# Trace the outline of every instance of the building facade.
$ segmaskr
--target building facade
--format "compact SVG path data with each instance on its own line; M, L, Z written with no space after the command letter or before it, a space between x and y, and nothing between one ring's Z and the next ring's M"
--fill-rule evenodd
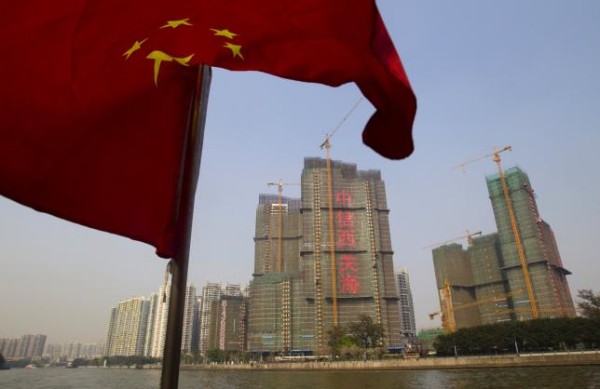
M539 317L575 316L575 311L566 276L572 273L564 268L551 227L540 217L533 189L526 173L517 167L505 171L505 180L509 196L508 203L503 191L499 175L493 175L486 178L488 188L497 226L504 271L514 306L514 315L520 320L533 319L533 309L537 309ZM521 256L518 251L518 245L522 248L522 259L527 265L529 276L523 274L523 267L520 262ZM509 208L513 208L514 222L517 228L513 228ZM532 290L528 291L530 285Z
M0 353L6 358L30 358L34 359L42 357L47 337L48 336L39 334L37 335L28 334L22 336L19 338L0 338Z
M575 311L566 276L571 273L563 267L554 235L548 223L541 219L533 191L528 177L520 168L511 168L504 172L502 179L499 174L488 176L486 180L498 232L472 239L472 244L466 249L455 243L433 249L433 257L437 287L439 291L443 325L448 330L512 320L525 320L548 317L575 317Z
M394 275L385 187L378 171L359 171L354 164L332 161L330 170L326 159L306 157L301 182L301 199L261 195L257 210L255 240L255 269L250 289L248 327L248 348L250 352L311 353L326 353L327 331L336 326L342 326L358 319L361 314L368 315L383 327L386 336L382 347L399 347L401 334L398 300Z
M147 356L157 358L162 358L164 349L168 314L168 299L170 288L170 281L159 289L158 293L154 293L147 297L138 297L125 300L120 302L117 307L112 307L104 350L104 356ZM193 319L197 316L197 307L196 288L192 285L187 285L185 302L181 349L183 354L192 353L192 342L193 334L197 328Z
M217 283L206 283L203 288L202 295L202 303L200 309L200 327L199 331L200 335L199 340L200 351L201 355L206 356L208 351L210 348L210 333L211 315L213 307L213 302L218 301L221 296L221 285Z
M107 337L107 356L126 356L143 355L144 350L146 330L148 322L148 311L149 305L147 300L143 297L137 297L121 301L115 309L111 310L111 321L109 325L109 333Z
M413 301L408 270L407 268L400 268L395 271L396 286L399 299L398 302L400 318L400 325L402 336L407 339L416 338L417 334Z

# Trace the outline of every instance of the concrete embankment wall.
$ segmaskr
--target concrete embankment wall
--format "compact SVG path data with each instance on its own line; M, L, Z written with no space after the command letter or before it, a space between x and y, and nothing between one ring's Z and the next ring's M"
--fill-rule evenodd
M595 352L582 353L538 354L515 356L495 356L444 358L426 358L407 360L363 361L283 363L236 364L230 365L190 365L180 367L184 369L229 370L344 370L367 369L379 370L388 369L446 369L469 368L494 368L515 367L548 366L595 365L600 365L600 352Z

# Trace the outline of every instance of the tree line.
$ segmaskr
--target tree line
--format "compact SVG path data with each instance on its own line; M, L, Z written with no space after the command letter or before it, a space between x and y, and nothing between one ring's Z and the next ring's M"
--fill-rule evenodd
M501 353L537 352L565 350L590 349L600 348L600 319L581 318L565 318L539 319L527 321L514 321L461 329L455 332L439 336L433 344L437 354L442 356L455 355L485 355Z
M560 350L595 349L600 348L600 294L588 289L578 290L579 301L577 306L580 317L574 318L563 318L541 319L526 321L513 321L461 329L456 332L439 336L433 344L437 354L442 356L453 355L476 355L502 353L537 352Z

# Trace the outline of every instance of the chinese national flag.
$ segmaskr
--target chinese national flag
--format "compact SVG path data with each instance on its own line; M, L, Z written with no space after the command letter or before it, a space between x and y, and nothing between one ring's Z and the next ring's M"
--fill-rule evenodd
M129 237L155 246L159 256L170 257L174 255L174 232L186 124L198 63L234 70L256 70L291 79L336 86L353 81L376 109L363 134L363 142L385 157L399 160L409 155L413 148L411 130L416 108L416 101L405 73L373 0L125 0L20 0L4 2L0 18L0 194L38 210L94 228Z

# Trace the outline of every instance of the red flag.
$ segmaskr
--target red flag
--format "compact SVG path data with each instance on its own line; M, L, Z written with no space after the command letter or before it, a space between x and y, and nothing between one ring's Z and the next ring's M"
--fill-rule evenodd
M4 4L0 19L0 186L0 194L41 211L91 227L125 236L154 245L159 256L173 256L174 230L184 135L197 65L202 63L234 70L257 70L287 78L335 86L354 81L377 110L362 133L364 142L386 158L401 159L413 151L411 131L416 107L416 102L405 73L373 0L289 0L267 1L245 0L169 0L105 0L96 2L80 0L22 0Z

